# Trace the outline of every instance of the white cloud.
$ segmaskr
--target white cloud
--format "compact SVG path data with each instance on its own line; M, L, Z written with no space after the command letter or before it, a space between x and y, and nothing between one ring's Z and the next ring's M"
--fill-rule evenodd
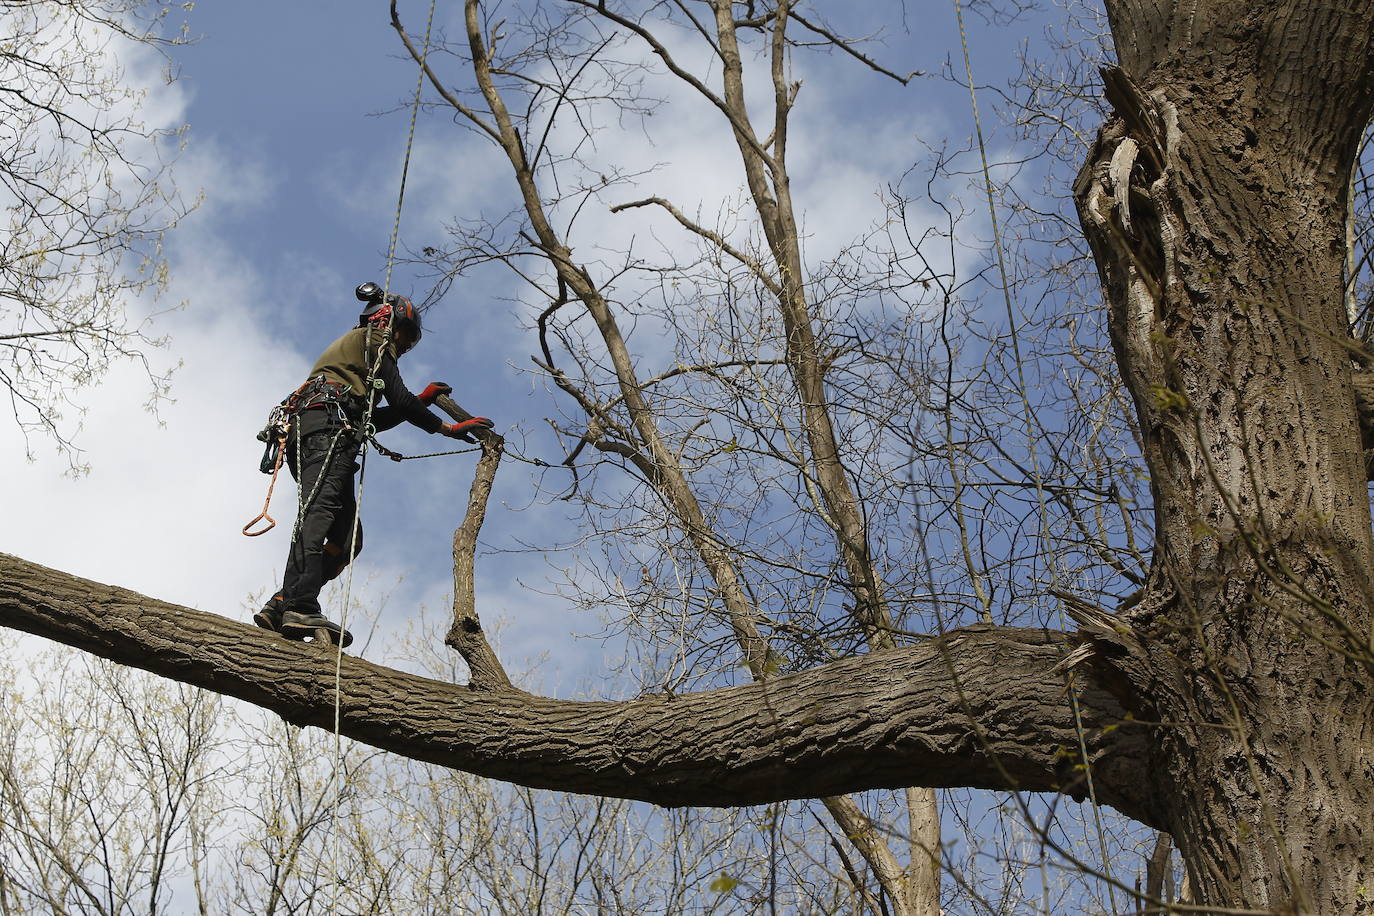
M76 573L205 609L231 613L247 592L263 584L251 574L263 545L244 539L237 529L258 510L266 482L254 469L261 447L253 438L269 407L303 372L303 359L267 337L234 295L205 295L204 289L233 288L234 280L211 265L179 262L178 269L201 290L195 309L166 316L157 325L173 332L175 352L184 363L175 376L174 401L160 408L161 423L141 408L148 383L139 366L119 364L91 395L80 441L93 468L88 477L72 480L53 462L27 463L12 437L0 458L9 491L7 517L29 523L7 525L0 533L0 549ZM278 498L277 515L289 506L289 487Z
M194 230L199 216L190 218L185 231L169 240L168 254L178 272L177 283L161 303L141 302L130 307L136 321L195 290L198 309L161 315L153 324L154 333L173 332L178 336L171 353L151 352L155 366L179 357L185 365L177 375L176 401L162 405L162 425L142 407L149 395L148 377L138 362L122 362L81 398L86 407L79 441L93 467L90 477L74 480L62 474L67 465L39 446L40 460L28 464L18 436L5 435L0 452L8 523L0 532L0 549L67 570L199 606L234 606L244 586L234 572L242 549L221 533L251 504L249 477L237 472L253 460L252 428L261 399L240 399L239 392L255 395L291 375L290 358L266 342L235 302L233 291L239 272L225 267L223 240ZM187 97L180 84L164 82L162 56L144 45L114 39L106 53L93 56L86 63L112 73L121 67L131 95L118 103L113 119L137 116L150 131L177 127L186 113ZM244 170L227 170L226 159L201 153L187 158L184 178L242 190ZM261 348L271 356L249 375L225 370L225 359L235 352L231 344ZM126 152L154 160L158 153L150 146ZM246 436L225 433L242 428Z

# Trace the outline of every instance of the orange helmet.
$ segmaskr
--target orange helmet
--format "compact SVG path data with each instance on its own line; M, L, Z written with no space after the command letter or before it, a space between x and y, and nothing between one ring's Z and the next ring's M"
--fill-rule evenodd
M355 292L356 297L367 304L360 316L358 326L362 327L369 322L383 323L390 322L393 327L405 326L412 332L417 343L423 335L420 314L409 299L396 294L385 294L376 283L368 282L358 286Z

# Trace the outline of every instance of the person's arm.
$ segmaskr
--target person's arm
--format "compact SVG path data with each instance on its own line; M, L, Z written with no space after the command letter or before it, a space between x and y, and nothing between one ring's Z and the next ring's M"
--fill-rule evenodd
M391 429L400 424L405 419L400 411L388 405L375 408L373 416L373 425L375 430L379 432ZM442 382L430 382L423 391L416 395L419 401L427 407L431 406L439 395L452 393L452 387Z
M391 429L403 422L405 418L399 411L387 405L374 408L372 419L372 426L376 432L383 432Z
M374 410L373 425L379 431L394 427L404 420L430 433L440 432L444 425L442 420L428 410L423 402L406 387L400 375L395 359L389 354L383 354L378 365L377 376L383 383L383 392L387 405Z

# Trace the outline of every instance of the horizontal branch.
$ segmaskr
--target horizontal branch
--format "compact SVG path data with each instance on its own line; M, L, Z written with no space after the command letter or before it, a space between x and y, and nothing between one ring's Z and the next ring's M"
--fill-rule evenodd
M779 283L758 260L731 246L725 238L718 233L698 224L691 220L669 201L659 197L652 197L644 199L620 204L610 207L610 213L617 214L628 209L656 205L666 210L687 230L709 241L749 269L756 277L774 296L781 296L783 292Z
M341 732L353 739L411 758L533 787L638 799L662 805L734 806L906 786L978 788L1083 793L1077 736L1062 677L1052 671L1071 638L1054 631L981 626L962 629L919 645L873 653L746 685L682 695L651 695L620 702L579 702L536 697L514 689L478 690L424 678L345 656L342 665ZM333 650L288 640L249 625L160 601L0 554L0 624L78 647L97 656L257 704L298 725L333 728ZM1145 790L1146 728L1128 722L1116 700L1080 675L1075 682L1098 798L1137 819L1155 821Z

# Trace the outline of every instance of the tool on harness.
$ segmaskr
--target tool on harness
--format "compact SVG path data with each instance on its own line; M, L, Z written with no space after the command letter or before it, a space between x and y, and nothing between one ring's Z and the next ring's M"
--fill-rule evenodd
M258 467L261 473L272 475L262 511L242 528L244 536L257 537L273 529L276 523L269 513L270 504L290 433L292 420L305 410L317 407L332 411L342 433L355 429L347 404L349 385L330 381L321 375L308 380L269 412L266 425L255 437L266 445ZM257 530L249 530L260 521L265 521L267 526Z
M266 474L273 474L279 467L282 453L287 436L287 432L279 432L280 425L269 418L269 425L259 432L257 439L266 443L259 467L260 472Z
M286 401L270 410L266 426L256 434L257 440L266 444L259 466L260 473L273 474L280 468L282 450L289 432L291 414L285 410Z
M400 462L407 457L382 445L377 439L375 435L369 435L367 438L369 443L376 449L378 453L388 458L394 462Z
M242 527L242 533L249 537L256 537L271 531L276 525L275 519L269 515L270 504L284 455L284 448L287 433L283 433L279 438L275 438L270 441L259 469L272 475L261 512ZM260 521L266 521L266 527L256 530L250 530ZM269 453L272 463L270 468L262 467L268 460Z
M330 381L323 376L315 376L308 380L270 411L266 425L255 437L266 445L258 469L265 474L272 474L280 463L280 452L289 436L291 419L306 409L321 407L331 411L338 424L346 430L353 430L354 424L348 408L347 397L350 390L348 385Z

